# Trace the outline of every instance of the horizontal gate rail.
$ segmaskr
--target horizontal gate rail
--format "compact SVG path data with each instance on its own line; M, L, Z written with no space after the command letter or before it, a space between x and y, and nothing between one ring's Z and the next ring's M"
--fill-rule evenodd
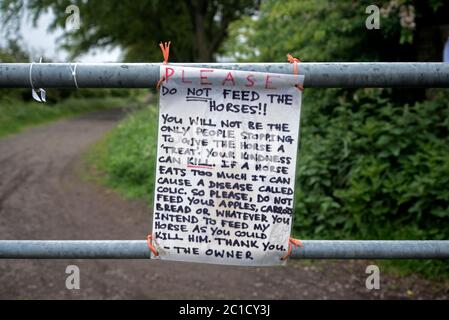
M366 241L350 240L303 240L303 247L295 248L290 257L294 259L449 259L449 240L425 240L421 241L411 240L370 240ZM0 259L147 259L151 256L146 240L0 240Z
M76 86L72 72L76 68L76 82L79 88L143 88L154 87L159 79L159 63L34 63L30 73L30 63L0 63L0 88L30 88L30 77L35 88L75 88ZM355 63L299 63L299 74L305 75L304 86L317 88L372 87L449 87L449 63L382 63L359 62ZM221 68L252 71L292 74L294 68L288 63L184 63L180 64L172 63L176 65L209 68Z
M0 63L0 88L44 88L145 88L154 87L158 80L160 63L76 63L76 75L72 73L75 68L75 63ZM298 73L305 76L304 87L326 88L369 87L431 87L449 88L449 63L300 63ZM383 240L358 241L354 240L303 240L303 248L294 248L290 258L297 259L449 259L449 240L403 241ZM150 251L145 240L0 240L0 259L149 259ZM288 63L183 63L178 65L191 67L214 68L292 74L292 65Z

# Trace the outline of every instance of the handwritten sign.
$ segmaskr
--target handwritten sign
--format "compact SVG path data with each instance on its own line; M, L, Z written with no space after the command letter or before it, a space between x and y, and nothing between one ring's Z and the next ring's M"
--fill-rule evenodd
M227 70L179 67L168 65L160 67L160 75L165 79L160 89L160 109L153 224L154 245L158 251L158 259L237 265L278 265L286 263L280 259L287 251L292 221L296 160L299 132L301 93L294 85L303 83L303 76Z

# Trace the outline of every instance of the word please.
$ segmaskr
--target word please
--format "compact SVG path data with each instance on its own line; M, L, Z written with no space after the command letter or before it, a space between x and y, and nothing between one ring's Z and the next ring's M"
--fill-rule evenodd
M172 68L166 66L165 71L165 83L168 84L173 77L180 78L181 82L187 84L194 84L204 86L220 85L223 86L236 86L255 87L253 86L263 87L266 89L277 89L275 85L281 76L277 74L269 74L255 75L250 73L246 77L242 78L237 77L235 73L231 71L227 72L225 76L214 76L215 69L200 69L197 71L189 71L189 73L183 69L176 71ZM239 83L236 82L238 78ZM180 74L176 74L177 71Z

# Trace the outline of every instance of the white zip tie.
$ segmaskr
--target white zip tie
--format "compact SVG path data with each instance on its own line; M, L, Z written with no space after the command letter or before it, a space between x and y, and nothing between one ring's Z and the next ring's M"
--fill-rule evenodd
M34 87L32 76L32 69L35 62L34 61L30 64L29 75L30 84L32 91L32 98L39 102L46 102L46 93L44 89L40 88L39 88L37 93L36 90ZM39 63L42 63L42 56L39 61Z
M79 89L76 76L76 71L78 63L75 63L75 65L73 69L72 70L72 66L70 63L69 66L71 70L72 77L73 77L76 88Z

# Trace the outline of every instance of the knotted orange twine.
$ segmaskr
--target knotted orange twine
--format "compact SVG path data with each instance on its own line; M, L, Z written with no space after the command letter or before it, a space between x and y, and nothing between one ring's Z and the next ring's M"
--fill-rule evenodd
M159 45L159 46L161 49L163 56L164 59L163 62L164 65L168 64L169 53L170 49L170 45L171 41L163 43L162 41ZM159 92L160 86L165 79L165 76L162 76L158 82L156 86L156 88Z
M290 237L289 239L288 248L288 249L285 255L280 258L282 260L286 260L290 255L293 249L292 245L294 245L296 247L301 246L299 247L303 247L301 240Z
M153 254L153 255L157 257L159 254L155 247L154 247L152 243L153 237L153 235L148 235L147 238L147 244L149 248Z
M287 59L289 62L294 64L293 73L296 75L298 75L298 63L302 61L301 60L292 56L291 54L287 54ZM296 84L295 87L302 91L304 90L304 87L302 85L298 84Z
M286 260L290 255L293 249L292 244L296 247L301 246L299 247L303 247L301 240L290 237L289 240L288 245L288 249L285 255L280 258L282 260ZM293 63L293 73L298 76L298 63L302 61L301 60L292 56L291 54L287 54L287 60L291 63ZM296 84L295 87L302 91L304 90L303 86L299 84Z
M159 45L161 49L163 55L164 61L163 59L163 63L165 66L168 62L170 46L171 41L163 43L162 41ZM155 257L159 256L158 252L152 243L153 239L153 235L148 235L147 238L147 245ZM165 79L165 76L162 76L157 83L156 87L159 92L160 86Z

